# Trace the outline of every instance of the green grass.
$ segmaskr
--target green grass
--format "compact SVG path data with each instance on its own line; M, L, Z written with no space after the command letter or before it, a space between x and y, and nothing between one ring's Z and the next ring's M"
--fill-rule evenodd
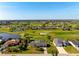
M0 28L0 32L9 32L10 29L8 28Z
M17 52L9 52L9 54L43 54L45 52L37 50L37 48L30 48L32 49L23 50L25 51L21 50ZM8 53L7 52L7 54L8 54Z
M70 40L75 39L73 40L79 39L79 31L75 30L71 31L60 31L54 32L56 36L56 37L61 38L64 40Z
M13 46L6 48L6 51L2 54L43 54L44 52L43 50L42 52L40 48L28 46L26 50L19 50L19 45L15 46Z
M43 54L43 52L41 51L39 51L34 48L24 51L22 51L21 54Z
M42 36L40 36L40 33L47 33L46 35L50 35L52 31L52 34L55 34L56 37L58 37L58 38L62 38L62 39L67 40L67 39L79 39L79 30L72 30L72 31L62 31L62 30L26 30L26 31L22 31L21 32L19 31L19 32L17 31L17 32L11 32L9 31L9 28L0 28L0 32L7 32L7 33L11 33L11 34L20 34L22 37L24 33L27 33L33 36L33 37L38 39L37 37L39 37L41 39ZM46 36L42 37L46 39ZM36 37L36 36L38 36Z
M40 33L48 33L46 35L50 35L52 31L52 34L55 34L55 37L61 38L65 40L68 40L68 39L79 39L79 30L72 30L72 31L63 31L63 30L26 30L26 31L21 31L21 32L20 31L18 32L18 31L17 32L9 32L9 28L0 28L0 32L7 32L7 33L11 33L11 34L20 34L22 37L24 33L27 33L33 36L33 37L38 39L37 37L39 37L41 39L42 36L40 36ZM46 39L46 36L42 37ZM38 36L36 37L36 36Z
M67 52L72 54L73 53L79 53L78 49L77 51L73 46L66 46L68 47L64 47L64 48Z

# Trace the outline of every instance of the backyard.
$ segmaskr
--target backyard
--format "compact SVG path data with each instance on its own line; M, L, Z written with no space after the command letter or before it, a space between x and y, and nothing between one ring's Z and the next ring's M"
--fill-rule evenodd
M66 46L68 47L64 47L64 48L68 53L73 54L78 54L79 52L79 51L72 46Z

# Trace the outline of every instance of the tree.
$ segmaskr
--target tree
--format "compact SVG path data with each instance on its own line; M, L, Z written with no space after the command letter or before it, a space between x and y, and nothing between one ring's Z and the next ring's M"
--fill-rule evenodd
M11 27L10 30L12 32L16 30L16 28L15 27Z
M25 33L23 37L25 38L23 39L27 41L27 43L29 43L31 38L33 37L27 33Z
M1 45L5 43L5 41L1 41L0 44Z
M51 39L51 36L50 35L46 36L49 38L47 39Z
M59 55L58 54L58 51L55 49L52 50L52 55L55 56Z
M23 36L23 39L21 39L20 48L22 50L26 50L28 45L28 44L30 41L31 36L29 34L25 33Z
M25 40L21 40L20 47L19 45L20 50L26 50L28 45L26 41Z

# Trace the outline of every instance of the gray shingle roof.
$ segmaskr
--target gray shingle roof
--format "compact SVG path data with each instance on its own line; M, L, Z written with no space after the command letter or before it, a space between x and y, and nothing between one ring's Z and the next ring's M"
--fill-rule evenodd
M4 40L5 41L11 38L13 39L17 39L20 38L20 35L14 34L4 33L0 33L0 40Z
M34 47L46 47L47 45L46 41L42 40L35 40L37 41L33 41L30 43L28 44Z

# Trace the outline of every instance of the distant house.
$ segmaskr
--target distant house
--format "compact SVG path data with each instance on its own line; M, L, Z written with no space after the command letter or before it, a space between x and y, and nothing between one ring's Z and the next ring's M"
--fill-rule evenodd
M6 24L4 25L9 24L11 23L8 21L0 21L0 24Z
M29 43L29 45L33 47L47 47L47 45L46 41L42 40L36 40Z
M20 37L20 35L14 34L4 33L0 33L0 41L6 41L10 39L19 39Z

